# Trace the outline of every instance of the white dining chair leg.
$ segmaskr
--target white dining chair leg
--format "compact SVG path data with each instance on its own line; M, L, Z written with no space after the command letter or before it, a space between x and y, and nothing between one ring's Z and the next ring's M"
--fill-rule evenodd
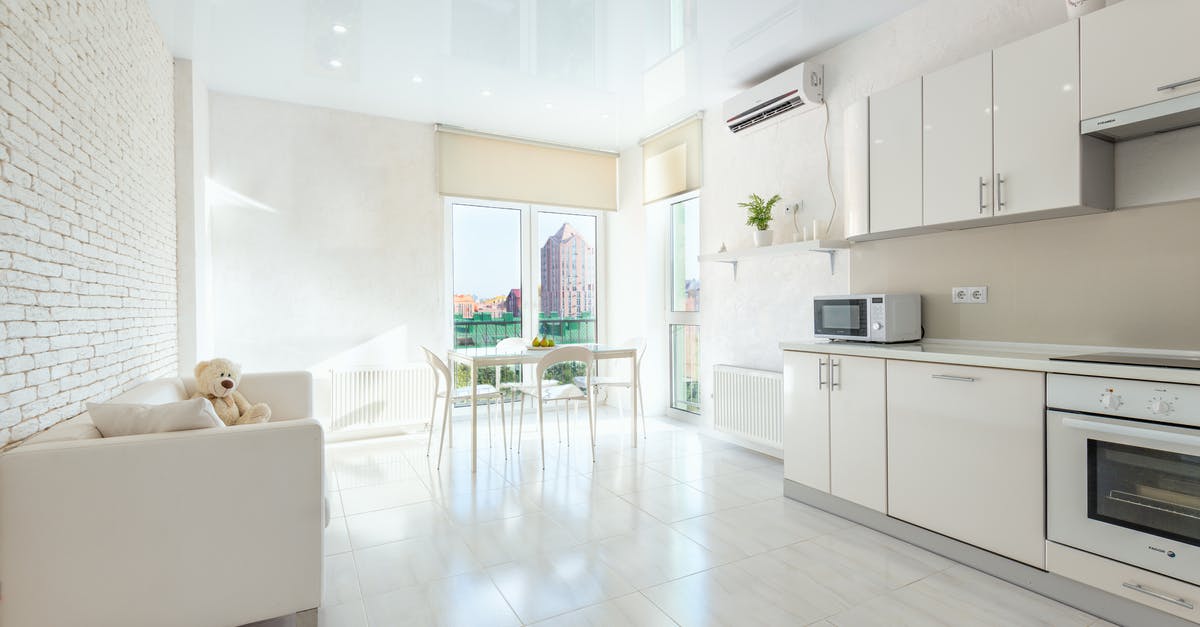
M589 429L591 437L591 452L592 462L595 463L595 449L596 445L595 440L595 423L594 402L595 396L591 395L584 400L587 404L588 412Z
M567 446L570 447L570 422L571 418L570 405L570 401L564 401L563 404L565 408L565 419L566 441Z
M433 399L431 410L431 415L429 423L429 431L427 445L427 451L426 456L429 457L431 453L432 436L435 429L438 397L437 394L437 387L435 383L435 392Z
M448 426L450 422L450 412L451 400L448 395L445 401L443 411L443 421L441 435L439 439L439 453L436 468L440 469L440 465L442 458L444 446L446 442ZM452 438L452 426L449 429Z
M544 402L540 397L538 400L538 425L541 450L541 460L542 468L544 471L545 465L544 427Z
M516 442L516 450L518 454L520 453L521 441L524 438L519 437L523 432L523 423L525 395L522 391L521 396L521 411L518 418L519 425Z
M492 431L493 413L492 409L493 401L489 399L487 406L487 410L488 432L489 442L488 444L489 448L493 448L493 436Z
M505 418L505 403L502 395L499 399L500 407L500 414L502 441L504 452L504 456L507 461L508 458L508 445L507 428Z
M642 386L639 379L637 386L638 390L638 411L642 422L643 434L643 439L647 438L646 432L647 426L646 427L645 404L642 392Z

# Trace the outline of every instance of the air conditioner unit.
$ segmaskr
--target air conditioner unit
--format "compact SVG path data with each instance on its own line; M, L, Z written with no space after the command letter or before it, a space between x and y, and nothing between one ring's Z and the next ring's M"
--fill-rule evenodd
M802 63L749 89L726 102L724 106L724 116L731 131L735 133L789 111L810 109L823 102L823 65Z

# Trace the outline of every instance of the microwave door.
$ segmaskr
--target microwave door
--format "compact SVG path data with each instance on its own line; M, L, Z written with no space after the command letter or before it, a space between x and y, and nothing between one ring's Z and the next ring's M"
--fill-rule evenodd
M816 335L843 337L851 338L867 336L867 302L862 299L848 299L844 300L823 300L816 303L814 312L815 324L815 331Z

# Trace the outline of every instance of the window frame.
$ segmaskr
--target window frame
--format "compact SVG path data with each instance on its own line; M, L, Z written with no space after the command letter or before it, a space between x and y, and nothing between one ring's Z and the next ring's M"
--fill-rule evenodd
M603 343L606 336L604 309L607 301L606 240L606 211L593 209L449 196L443 196L445 243L444 260L445 270L443 291L446 302L443 308L443 315L449 327L449 344L452 351L455 347L454 320L454 241L453 214L455 205L468 205L521 211L521 277L522 337L531 338L537 333L540 310L536 287L540 285L540 250L543 243L538 241L538 218L542 212L594 217L595 221L595 263L596 285L594 299L595 343Z

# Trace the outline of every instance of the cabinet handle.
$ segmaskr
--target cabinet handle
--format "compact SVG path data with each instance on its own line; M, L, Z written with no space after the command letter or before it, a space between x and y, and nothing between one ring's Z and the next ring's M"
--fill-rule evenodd
M1006 206L1006 203L1004 199L1004 192L1005 180L1003 176L998 173L996 175L996 188L997 202L996 211L999 212L1004 210Z
M1183 86L1195 83L1200 82L1200 77L1193 78L1164 85L1157 88L1159 92L1171 90Z
M985 191L988 184L985 177L979 177L979 213L982 214L987 207L985 196Z
M934 379L961 382L973 382L977 381L977 378L973 377L958 376L950 375L935 374L930 376Z
M830 362L830 383L831 389L840 389L840 361L831 359ZM834 368L837 368L838 377L834 378Z
M826 383L822 376L822 370L828 363L824 360L819 360L818 365L818 389L822 389Z
M1190 610L1196 609L1193 604L1185 599L1151 589L1140 584L1129 582L1124 582L1123 587L1139 592L1170 603L1175 604Z

